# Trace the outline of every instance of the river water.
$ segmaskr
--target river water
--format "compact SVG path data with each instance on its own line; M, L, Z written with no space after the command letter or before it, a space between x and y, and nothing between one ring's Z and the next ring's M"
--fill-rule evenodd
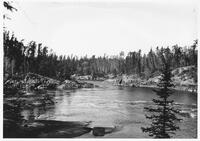
M81 89L60 91L48 91L40 94L36 93L30 93L27 97L32 103L35 106L30 106L24 109L22 113L25 119L46 119L68 121L91 121L90 126L93 127L97 126L110 127L116 127L120 130L109 134L107 134L103 137L108 138L148 138L149 136L141 132L141 127L145 127L148 126L149 122L145 117L146 112L144 111L144 107L152 104L152 98L156 98L156 95L151 88L138 88L122 87L114 86L108 82L92 82L100 86L97 88L85 88ZM183 119L181 123L178 124L182 130L176 132L175 138L197 138L197 95L185 92L176 91L171 97L175 101L176 107L180 108L184 114L178 116ZM48 95L45 101L51 101L49 102L54 104L42 104L40 96ZM93 138L92 132L84 135L80 136L80 138Z

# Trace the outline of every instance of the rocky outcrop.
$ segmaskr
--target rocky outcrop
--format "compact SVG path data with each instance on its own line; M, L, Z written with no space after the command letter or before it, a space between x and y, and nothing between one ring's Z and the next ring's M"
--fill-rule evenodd
M172 73L172 80L174 84L174 89L178 90L194 92L197 92L197 84L195 81L195 73L197 76L197 72L195 70L194 66L188 66L186 67L181 67L173 70ZM158 74L157 76L152 77L148 79L141 79L139 76L135 75L128 75L124 74L120 76L119 76L112 81L109 79L110 82L113 82L114 85L122 86L135 87L157 87L158 82L159 84L159 79L162 77Z
M79 80L84 81L89 80L102 81L106 80L106 77L102 76L100 78L100 76L86 75L79 75L75 74L70 76L71 80Z
M37 90L38 89L55 89L57 86L58 85L60 84L60 81L47 77L44 77L44 76L32 73L28 73L25 78L26 88L28 87L28 88L33 90L33 89Z
M58 89L72 89L79 88L79 85L74 81L68 80L64 80L66 81L62 82L63 83L56 88Z
M114 83L114 85L122 86L133 87L139 87L142 81L142 79L141 79L136 75L128 75L124 74L122 75L117 77Z
M89 123L90 122L78 122L64 121L46 120L36 120L32 122L24 122L24 123L19 125L15 125L17 130L13 131L12 128L10 128L10 133L8 130L9 127L13 127L12 126L10 121L8 124L8 121L4 121L4 125L8 125L10 126L5 126L4 131L4 138L70 138L80 136L91 131L92 129L89 127L87 127Z
M75 74L73 76L72 74L70 78L73 80L92 80L93 79L92 75L81 75L83 76Z
M85 88L94 88L95 87L94 84L88 83L83 81L75 80L65 80L62 84L57 87L57 89L65 90L68 89Z
M18 75L14 75L11 77L9 77L4 80L3 88L4 92L4 96L11 96L20 94L18 92L25 89L26 84L24 80L24 75L16 74Z
M194 66L189 66L185 67L181 67L174 70L172 72L173 77L172 80L173 81L176 88L182 90L186 91L197 92L197 82L195 82L197 78L195 77L197 77L197 73Z
M47 77L33 73L28 73L25 75L18 75L20 74L11 77L4 81L4 94L8 95L11 94L17 94L18 91L33 90L38 90L51 89L55 89L60 83L60 81Z

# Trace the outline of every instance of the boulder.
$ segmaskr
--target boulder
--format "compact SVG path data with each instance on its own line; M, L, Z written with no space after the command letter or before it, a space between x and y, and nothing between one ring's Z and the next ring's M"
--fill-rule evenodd
M68 138L77 137L82 135L86 133L89 133L92 129L89 127L87 127L90 122L63 121L49 120L35 120L33 121L29 121L17 126L17 128L14 128L13 124L11 124L7 122L5 123L4 121L4 137L7 138L15 137L16 138Z
M55 89L56 87L60 82L60 81L47 77L37 74L31 73L27 73L27 74L24 80L26 84L26 86L30 89L36 90L40 89L38 90L47 89Z
M88 83L85 82L81 87L84 88L93 88L94 86L94 84Z
M104 136L105 134L105 128L103 127L94 127L93 130L93 135L96 136Z
M111 133L115 131L117 131L117 127L116 126L114 127L93 127L93 135L96 136L104 136L106 134Z
M65 89L63 90L68 89L83 88L94 88L94 84L88 83L83 81L75 80L74 81L70 80L66 80L62 83L64 84L62 84L56 88L59 89Z

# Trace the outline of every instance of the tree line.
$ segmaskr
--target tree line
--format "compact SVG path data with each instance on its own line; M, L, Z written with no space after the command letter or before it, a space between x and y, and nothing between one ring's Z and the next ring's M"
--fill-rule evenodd
M29 42L26 46L23 42L23 40L19 41L14 35L4 29L3 35L4 57L4 74L12 75L18 73L24 74L30 72L36 73L58 79L69 79L72 74L88 75L92 75L93 77L102 76L109 73L114 75L121 74L136 74L142 77L148 78L155 74L159 72L162 61L160 55L167 49L172 57L172 69L175 68L185 66L194 65L197 70L197 40L194 41L193 45L186 47L182 47L175 45L170 49L169 47L165 48L161 47L162 48L157 47L155 52L151 49L148 54L141 54L141 50L137 51L129 52L127 56L125 56L123 51L118 54L120 55L109 57L105 55L102 57L95 57L95 55L89 58L86 56L79 58L76 56L67 56L63 55L59 56L54 53L45 46L40 43L39 44L34 41ZM12 12L13 10L17 11L17 9L8 2L4 1L4 7L8 10ZM9 17L4 14L2 17L10 19Z
M155 51L151 49L147 54L141 54L141 50L137 51L129 52L125 57L124 52L120 52L119 55L109 57L105 55L102 57L95 57L95 54L91 57L84 56L79 58L73 55L69 56L62 55L60 56L56 55L53 51L48 49L48 47L44 46L40 43L38 44L34 41L29 42L26 46L23 42L23 40L19 41L15 36L8 31L4 31L3 35L4 57L4 72L10 75L18 73L26 73L31 72L54 78L61 79L69 79L72 74L86 75L99 76L103 76L107 74L115 74L113 75L122 74L136 74L142 77L148 78L159 71L162 61L160 55L167 49L172 57L172 62L171 66L174 68L193 65L197 67L197 40L194 41L194 44L188 47L182 47L175 45L170 48L157 47Z

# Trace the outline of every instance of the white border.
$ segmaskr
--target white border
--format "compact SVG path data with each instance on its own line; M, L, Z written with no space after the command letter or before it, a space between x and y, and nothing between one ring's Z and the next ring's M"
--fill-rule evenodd
M44 139L37 139L39 138L33 139L3 139L3 34L0 34L0 42L2 46L1 47L0 56L1 64L0 66L1 70L0 74L1 86L0 88L1 92L0 94L1 96L0 100L1 104L0 108L1 114L1 119L0 124L1 122L0 135L0 139L3 140L9 140L24 141L31 140L29 141L36 140L41 140L45 141L50 140L58 140L57 138L51 139L52 138ZM192 0L167 0L169 1L163 0L165 1L161 0L16 0L18 1L25 1L29 2L46 1L44 2L50 1L69 2L133 2L137 1L144 2L160 2L169 3L173 1L173 2L180 3L188 3L192 1ZM122 141L129 140L139 140L143 141L154 140L152 139L144 139L126 138L128 139L118 138L111 139L103 138L95 138L89 139L91 138L72 139L63 138L61 139L59 137L59 140L73 140L79 141L84 140L100 140L104 139L109 140L118 140ZM191 141L192 140L196 140L200 139L200 133L199 129L200 125L199 119L200 120L199 108L200 104L199 105L200 101L199 98L200 96L198 95L198 111L197 109L198 115L198 119L197 124L198 122L198 127L197 139L170 139L173 140L180 141L184 140L188 141L187 140ZM198 11L197 9L198 17L197 21L198 29L198 48L199 50L200 38L199 32L200 30L200 26L199 21L200 15L199 11L200 1L196 0L193 0L198 6ZM200 72L199 68L200 64L200 52L198 49L198 94L199 94L200 87L199 84L200 77L199 72ZM2 3L0 7L0 10L3 11L3 0ZM1 22L1 27L3 27L3 22ZM1 28L1 32L3 33L3 28ZM2 17L3 17L3 12L0 13L2 13L1 16ZM163 139L155 139L158 140L165 140ZM1 19L3 20L2 18Z

